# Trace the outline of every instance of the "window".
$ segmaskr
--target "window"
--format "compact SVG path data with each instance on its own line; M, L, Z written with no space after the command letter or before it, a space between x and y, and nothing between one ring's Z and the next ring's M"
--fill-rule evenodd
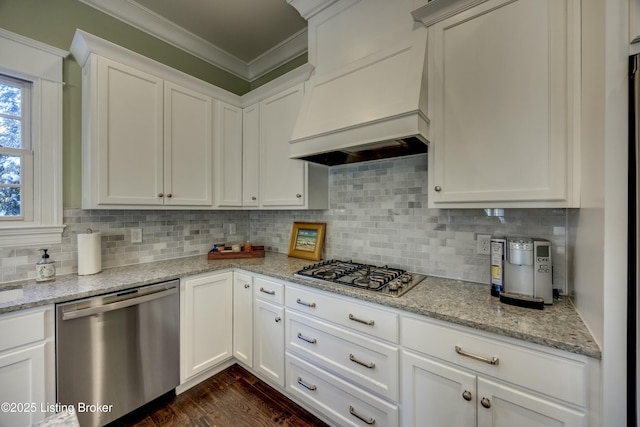
M63 233L62 186L62 61L69 53L5 30L0 27L0 119L0 247L59 244Z
M31 221L33 200L31 195L33 170L33 153L31 149L30 131L31 127L30 118L30 103L31 83L0 75L0 220L5 221Z

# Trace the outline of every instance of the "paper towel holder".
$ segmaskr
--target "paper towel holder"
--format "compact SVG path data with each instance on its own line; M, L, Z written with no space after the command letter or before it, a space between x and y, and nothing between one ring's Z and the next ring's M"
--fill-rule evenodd
M89 275L99 273L102 269L100 240L101 236L101 232L95 232L91 228L87 228L86 234L78 234L78 275Z

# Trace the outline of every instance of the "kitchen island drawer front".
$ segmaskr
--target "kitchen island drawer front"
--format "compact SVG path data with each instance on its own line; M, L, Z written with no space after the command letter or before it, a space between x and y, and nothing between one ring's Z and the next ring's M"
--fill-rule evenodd
M311 405L327 416L343 426L364 427L372 425L394 427L398 426L398 407L361 390L337 377L314 366L292 355L287 352L286 388L290 394Z
M330 295L289 286L285 300L288 307L347 327L397 344L399 337L398 326L399 322L397 314L383 310L377 307L347 300L332 294Z
M270 280L260 277L255 277L254 292L254 297L277 304L281 305L285 303L284 302L285 286L281 283Z
M563 356L564 352L556 351L543 352L528 347L516 345L476 333L471 334L456 328L440 325L434 322L403 316L401 328L401 341L403 346L460 366L554 397L563 401L583 407L587 405L588 385L588 371L586 358L577 355L573 358Z
M0 316L0 352L9 349L35 342L44 340L46 337L46 321L45 316L46 310L40 308L34 311L21 311L17 313L13 313Z
M399 387L398 388L399 353L398 348L350 331L291 311L287 311L287 342L286 346L288 351L299 354L316 365L326 368L358 384L392 400L398 401Z

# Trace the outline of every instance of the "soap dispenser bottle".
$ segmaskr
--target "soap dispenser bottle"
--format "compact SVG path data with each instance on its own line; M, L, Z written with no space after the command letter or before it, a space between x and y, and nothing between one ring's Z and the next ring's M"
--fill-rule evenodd
M36 281L41 282L55 280L55 262L51 259L49 254L47 253L48 249L40 249L44 252L40 261L36 265Z

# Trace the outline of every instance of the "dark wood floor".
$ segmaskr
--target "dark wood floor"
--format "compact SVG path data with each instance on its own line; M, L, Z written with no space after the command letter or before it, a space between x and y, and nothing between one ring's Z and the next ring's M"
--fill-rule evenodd
M163 426L241 427L267 427L274 426L319 427L327 425L308 412L277 392L272 388L238 365L233 366L179 395L169 395L155 401L111 425L116 426L156 427Z

